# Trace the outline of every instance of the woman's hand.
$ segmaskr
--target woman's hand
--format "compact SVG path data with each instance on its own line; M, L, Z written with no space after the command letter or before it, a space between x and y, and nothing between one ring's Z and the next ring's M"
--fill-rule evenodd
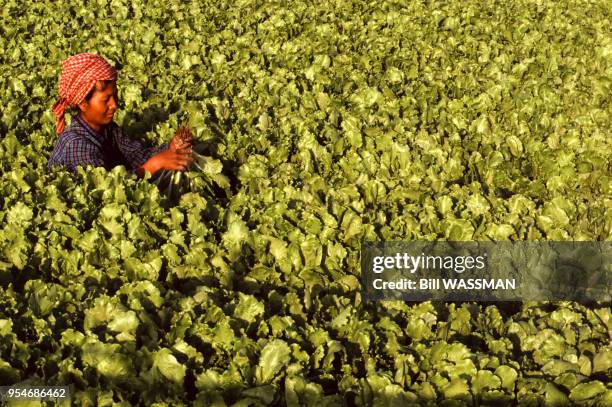
M139 168L135 172L142 178L145 172L150 172L153 176L160 170L178 170L183 171L187 169L189 165L193 160L192 155L193 136L190 129L187 125L181 125L177 130L170 143L168 149L153 156Z
M177 170L182 171L186 170L191 162L193 161L191 148L179 149L174 149L170 148L153 156L148 160L137 170L137 174L142 177L145 171L154 175L160 170Z

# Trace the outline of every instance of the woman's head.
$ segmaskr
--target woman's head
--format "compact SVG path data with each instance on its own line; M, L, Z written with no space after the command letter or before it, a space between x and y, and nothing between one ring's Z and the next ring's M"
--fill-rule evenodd
M87 94L84 98L84 101L88 101L92 99L93 95L98 91L104 91L108 88L112 86L116 86L116 81L108 80L98 80L92 88Z
M114 114L118 107L117 92L116 81L108 80L100 80L95 83L94 87L90 90L81 102L76 104L75 107L79 111L82 118L96 130L112 122Z
M64 117L65 109L69 106L78 107L82 115L87 115L88 111L103 122L100 116L111 116L109 124L112 119L112 114L116 109L116 84L117 72L109 63L97 54L84 53L72 56L63 61L59 84L59 100L53 105L53 111L56 116L56 133L61 133L65 127Z

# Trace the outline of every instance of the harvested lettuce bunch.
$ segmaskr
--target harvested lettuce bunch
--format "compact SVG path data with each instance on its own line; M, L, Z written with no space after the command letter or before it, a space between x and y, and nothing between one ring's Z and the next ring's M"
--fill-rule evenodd
M202 154L204 149L204 144L195 144L192 148L192 156L193 160L186 171L164 170L159 171L153 178L153 182L164 195L168 197L170 201L177 202L183 194L190 192L196 192L208 195L217 195L223 190L227 195L230 185L228 177L222 173L223 165L220 160ZM178 135L180 139L187 140L192 138L191 130L185 123L177 129L175 135Z

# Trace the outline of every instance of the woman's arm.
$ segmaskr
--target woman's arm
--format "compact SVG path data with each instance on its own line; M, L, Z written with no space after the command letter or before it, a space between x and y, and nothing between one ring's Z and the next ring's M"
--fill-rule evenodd
M139 176L143 178L145 171L154 175L160 170L179 170L183 171L186 170L189 164L193 159L191 155L191 149L176 150L168 149L154 155L134 171Z
M186 142L182 139L178 143L179 139L175 136L171 142L157 147L145 147L139 142L124 135L119 126L116 126L113 131L118 148L139 177L143 177L145 172L150 172L153 176L160 170L185 170L192 160L191 155L191 139ZM177 148L178 145L185 148Z

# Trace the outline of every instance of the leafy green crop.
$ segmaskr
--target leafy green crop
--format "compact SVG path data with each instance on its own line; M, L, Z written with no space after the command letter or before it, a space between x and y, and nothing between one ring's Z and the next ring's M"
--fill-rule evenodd
M21 383L74 386L73 405L165 406L358 405L567 405L606 406L612 404L612 311L609 304L529 303L522 304L362 302L359 284L360 244L367 240L611 240L612 234L610 111L612 48L609 25L610 7L606 1L414 2L336 0L332 2L278 1L205 2L100 0L87 5L65 2L4 0L0 13L0 206L0 386ZM152 145L168 141L180 123L187 119L197 141L197 166L188 172L138 180L121 167L80 169L74 177L61 168L45 173L46 162L56 138L52 113L61 61L78 52L98 52L119 68L120 109L114 117L129 135Z

